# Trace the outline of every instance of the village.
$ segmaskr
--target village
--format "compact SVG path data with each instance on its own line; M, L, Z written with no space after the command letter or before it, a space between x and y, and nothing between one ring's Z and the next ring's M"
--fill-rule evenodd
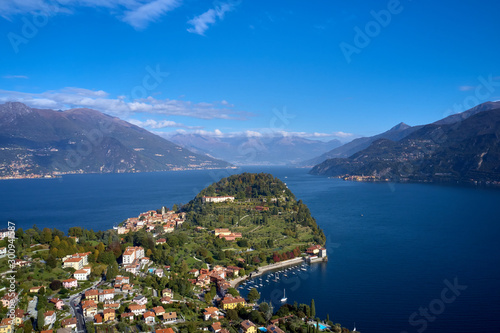
M63 333L116 331L121 332L193 332L197 330L226 333L286 332L287 322L298 320L302 333L315 318L308 305L289 307L284 303L285 310L262 318L268 303L259 303L260 295L255 288L244 299L238 291L238 285L266 271L288 266L327 260L326 248L314 243L264 256L250 247L245 251L232 251L231 258L224 260L224 251L213 252L214 260L200 244L180 242L186 234L197 239L206 239L217 246L240 248L253 241L226 223L221 223L211 228L206 224L185 227L187 217L186 212L163 207L159 210L151 210L126 219L119 225L103 233L71 228L68 235L54 229L18 231L16 236L24 249L24 255L14 260L10 270L0 273L24 277L13 294L0 291L3 317L0 323L0 333L25 332ZM200 198L204 205L233 203L235 196L204 196ZM184 245L194 249L190 257L161 259L166 252L177 253ZM266 227L254 217L246 219L247 229L255 230ZM251 209L257 214L271 212L265 201ZM331 322L321 329L337 328ZM9 233L0 231L0 236L9 237ZM0 261L5 250L0 247ZM38 239L39 244L31 244L33 239ZM47 265L53 268L46 272ZM280 204L275 201L269 205ZM248 214L239 219L244 220Z

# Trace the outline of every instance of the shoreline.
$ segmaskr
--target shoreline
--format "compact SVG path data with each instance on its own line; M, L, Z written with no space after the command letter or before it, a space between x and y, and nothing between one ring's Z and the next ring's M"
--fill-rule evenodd
M295 265L297 265L301 263L305 263L306 261L304 257L298 257L296 258L290 259L276 263L275 263L260 267L257 272L253 272L248 275L231 280L230 283L232 288L236 288L240 283L246 280L262 275L266 272L280 268Z

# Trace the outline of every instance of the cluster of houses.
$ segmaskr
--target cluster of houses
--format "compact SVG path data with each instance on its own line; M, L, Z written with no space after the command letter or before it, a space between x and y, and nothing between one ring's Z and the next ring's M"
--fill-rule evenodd
M254 323L249 320L244 320L246 321L241 322L239 332L242 333L255 333L260 332L260 329ZM222 328L221 323L219 322L214 322L210 327L210 331L216 333L229 333L229 330ZM272 333L286 333L282 330L277 326L276 327L277 322L272 323L268 326L266 328L267 332Z
M77 253L67 256L62 259L62 268L68 268L70 267L74 269L73 278L62 281L64 287L68 289L72 288L76 288L78 285L77 281L87 281L89 276L91 272L91 266L88 265L88 257L92 252L86 252L84 253Z
M314 245L307 248L306 253L307 254L309 255L308 260L313 261L319 259L326 259L327 257L327 249L320 245Z
M240 233L236 233L232 232L227 228L215 228L214 231L215 236L228 241L234 241L235 239L242 238L242 234Z
M8 316L10 317L5 318L0 321L0 332L3 333L9 333L13 332L14 325L20 325L24 320L25 314L24 310L20 309L15 309L13 317Z
M137 217L129 218L120 226L114 228L118 234L125 234L129 232L134 232L143 229L149 232L153 232L158 225L162 226L164 234L172 232L181 225L185 220L187 214L183 212L177 213L174 211L166 210L164 206L160 215L154 210L152 210L142 213Z
M224 296L228 290L231 286L227 279L229 277L238 277L239 273L242 268L235 266L231 266L225 267L217 265L212 268L211 270L207 269L199 269L201 270L194 269L189 272L194 278L188 280L193 284L203 289L208 288L211 283L215 283L217 287L217 291L220 295Z
M113 289L105 289L101 290L95 289L90 289L85 292L85 297L81 302L82 311L84 316L89 319L93 319L94 324L114 323L116 319L116 310L120 307L120 303L114 301L116 291L123 291L125 287L132 288L128 277L124 276L117 276L115 280ZM133 321L137 319L143 319L146 324L155 324L159 323L170 324L177 322L177 312L166 312L163 306L157 306L148 310L146 307L148 300L145 296L139 295L132 299L131 303L127 307L127 311L119 315L123 321ZM173 293L171 289L166 288L162 292L161 304L168 304L172 303ZM98 303L103 303L103 311L98 310Z

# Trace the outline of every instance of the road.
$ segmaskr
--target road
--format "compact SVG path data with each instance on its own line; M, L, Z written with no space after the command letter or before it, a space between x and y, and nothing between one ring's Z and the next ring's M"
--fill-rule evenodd
M82 309L79 303L81 296L79 295L72 298L70 298L69 302L73 316L77 319L77 333L86 333L85 321Z
M28 313L31 317L36 319L37 317L37 312L36 308L38 301L38 297L36 296L34 296L32 300L28 302L28 307L27 311Z
M84 296L85 291L97 287L104 281L100 280L95 282L92 286L84 290L79 294L73 296L68 299L63 299L64 303L69 305L71 309L73 315L77 320L77 333L86 333L85 320L82 309L80 303L81 298Z

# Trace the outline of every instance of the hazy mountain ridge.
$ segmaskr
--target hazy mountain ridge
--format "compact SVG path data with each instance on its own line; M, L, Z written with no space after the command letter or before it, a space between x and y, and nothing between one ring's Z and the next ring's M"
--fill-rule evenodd
M373 176L396 181L466 181L493 182L500 181L500 108L492 110L488 108L498 106L494 102L487 105L466 111L466 114L457 116L423 126L398 141L380 139L374 142L367 148L347 158L336 158L327 160L317 165L312 169L310 173L332 176L357 175Z
M177 134L169 138L172 142L176 143L186 148L199 153L203 153L240 165L250 165L254 164L269 165L282 165L295 164L341 145L340 141L335 139L326 142L318 140L313 140L295 136L284 136L280 135L272 136L256 136L246 137L242 136L230 137L219 137L197 134Z
M395 141L399 140L403 138L414 131L418 130L421 126L412 127L402 122L387 131L377 135L369 137L364 137L358 138L312 159L306 161L300 164L306 166L313 166L331 158L337 158L348 157L360 151L369 147L374 142L379 139L387 139Z
M17 173L25 174L30 173L75 172L87 173L94 172L136 172L180 169L217 168L230 166L227 162L194 153L135 125L91 109L73 109L65 111L56 111L48 109L36 109L17 102L8 102L0 106L0 175L4 176Z

